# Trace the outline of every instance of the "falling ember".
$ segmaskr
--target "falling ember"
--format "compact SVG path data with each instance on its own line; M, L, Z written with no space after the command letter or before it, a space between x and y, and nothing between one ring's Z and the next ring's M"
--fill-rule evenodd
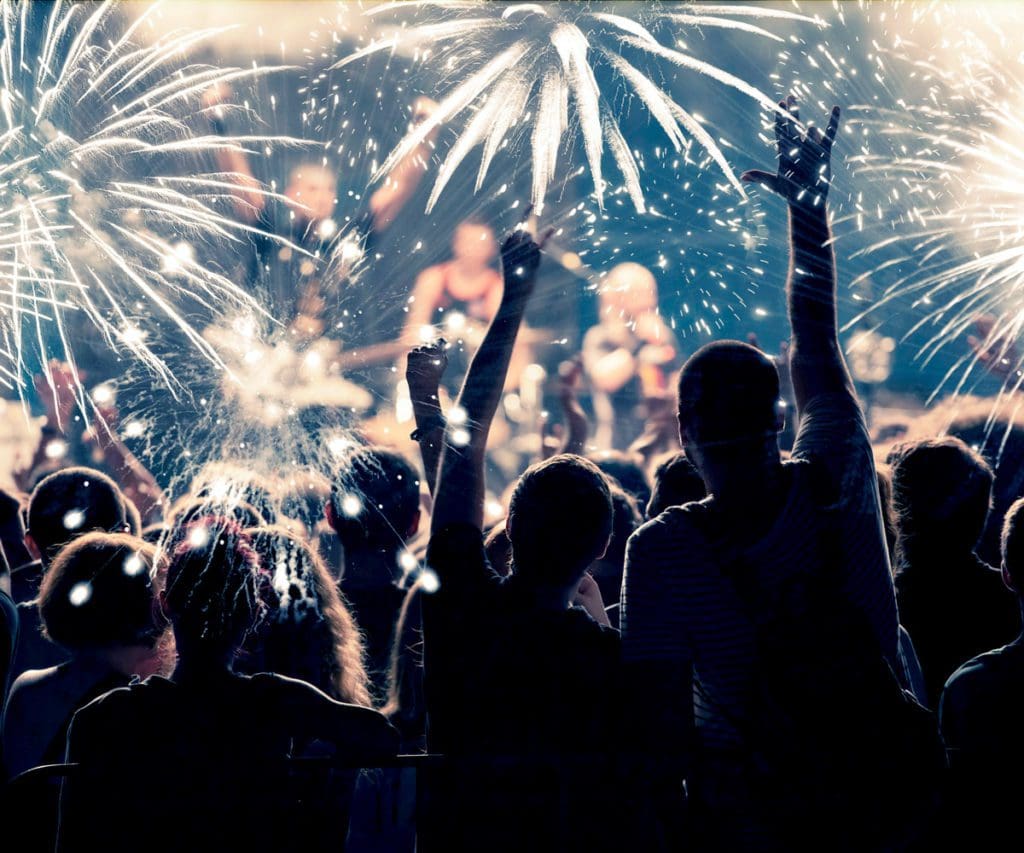
M603 169L603 151L609 149L636 211L647 209L638 163L620 127L610 98L623 92L638 99L678 152L696 143L708 153L731 187L742 198L744 190L718 142L698 117L652 80L645 67L652 61L680 68L736 91L771 110L776 100L734 74L698 58L686 48L682 35L703 28L718 28L777 41L782 38L751 21L819 22L797 13L751 5L680 3L642 4L600 3L528 3L494 4L420 0L416 2L388 3L370 9L366 15L405 17L409 12L436 13L438 19L404 26L341 59L334 67L344 66L376 53L412 45L432 63L466 72L448 92L431 118L409 132L378 169L378 177L387 173L438 128L464 114L469 115L439 170L427 207L432 209L455 172L474 147L483 147L476 186L481 187L496 153L511 140L529 137L533 175L532 201L541 210L566 137L580 135L599 204L603 209L606 186ZM596 71L613 77L616 92L602 91ZM673 39L666 44L653 33L668 31Z

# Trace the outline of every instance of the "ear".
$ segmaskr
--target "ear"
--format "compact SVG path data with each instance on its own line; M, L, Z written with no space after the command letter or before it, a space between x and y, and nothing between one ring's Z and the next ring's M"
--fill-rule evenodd
M406 541L412 539L417 533L419 531L422 515L421 511L417 509L413 518L404 537Z
M337 531L336 517L334 512L332 499L328 499L325 503L324 508L324 517L331 529Z
M34 539L27 531L24 536L24 542L27 550L34 560L41 560L42 556L42 553Z
M1012 580L1004 561L1001 565L1001 574L1004 585L1012 592L1018 593L1018 591Z
M779 399L776 404L775 409L775 429L777 433L781 433L785 429L786 421L787 406L784 400Z

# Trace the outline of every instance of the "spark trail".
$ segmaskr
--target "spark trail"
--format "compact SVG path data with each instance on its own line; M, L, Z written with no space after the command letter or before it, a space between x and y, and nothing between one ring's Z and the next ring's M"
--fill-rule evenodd
M693 54L683 39L704 29L724 29L741 36L783 41L760 23L818 23L816 19L794 12L751 5L678 3L634 4L584 2L497 4L424 0L375 6L366 15L398 18L394 31L341 59L334 67L342 67L379 52L413 46L420 60L457 73L432 118L405 136L379 168L378 176L386 173L439 126L465 116L463 125L439 170L427 207L432 209L455 172L474 148L482 148L476 186L479 191L497 152L511 142L528 144L532 165L532 202L540 212L567 139L580 136L599 205L603 209L607 181L603 168L604 151L609 149L634 208L641 213L646 207L640 167L620 127L612 98L624 94L637 99L678 152L695 144L705 150L736 194L744 198L744 191L719 143L700 119L651 78L651 62L660 69L673 66L747 97L768 109L776 109L776 101L745 80ZM610 77L615 83L606 91L598 81ZM428 17L409 23L409 14ZM672 39L658 39L666 31Z

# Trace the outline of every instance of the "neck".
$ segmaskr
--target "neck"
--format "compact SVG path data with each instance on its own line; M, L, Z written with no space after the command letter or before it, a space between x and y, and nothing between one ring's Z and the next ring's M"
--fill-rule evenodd
M398 564L398 551L388 547L376 547L368 545L343 547L344 559L344 570L342 574L342 582L363 581L370 578L380 582L386 577L389 583L396 579L396 568Z
M700 459L699 470L707 486L708 492L713 495L716 506L727 511L733 507L741 509L752 504L760 504L766 499L778 493L783 481L783 467L775 436L761 444L725 446L711 451L699 451L697 455Z
M79 653L77 658L90 660L102 666L127 676L138 675L146 669L145 663L152 658L156 651L151 647L140 645L131 645L127 646L115 646L91 650Z
M234 676L232 666L234 655L229 652L222 657L211 656L204 650L198 654L190 654L188 649L182 649L179 644L177 661L170 678L175 682L201 682L222 681Z

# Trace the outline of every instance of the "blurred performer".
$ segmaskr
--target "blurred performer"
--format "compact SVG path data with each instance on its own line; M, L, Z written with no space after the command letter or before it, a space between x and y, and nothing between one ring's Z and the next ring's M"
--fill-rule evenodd
M669 375L677 354L675 337L658 312L657 284L652 272L637 263L628 262L617 265L608 273L607 280L600 290L599 323L586 332L583 343L584 368L592 387L595 416L597 423L595 438L598 447L625 449L642 432L647 414L646 401L669 395Z
M271 312L300 340L312 340L326 333L328 324L325 314L327 292L326 279L343 280L347 254L360 255L374 235L388 228L419 185L432 149L433 135L401 161L370 197L367 211L355 222L355 230L337 242L338 223L333 219L337 197L336 170L324 160L303 162L291 170L284 191L284 204L261 193L245 152L226 148L219 153L219 166L236 186L232 198L238 218L274 236L253 234L253 251L245 274L254 287L264 288ZM215 87L207 93L204 101L212 127L217 133L224 133L223 108L232 94L223 87ZM413 123L423 122L436 108L436 102L421 96L412 107ZM280 237L295 246L284 245Z
M496 266L498 247L493 228L483 221L470 218L458 223L452 238L451 259L426 269L418 276L411 296L408 315L402 335L402 342L411 347L443 337L450 342L448 379L454 384L448 390L454 395L458 390L468 365L500 303L503 287L502 277ZM517 339L506 381L506 390L518 386L524 367L530 362L530 332L524 328ZM399 410L404 411L402 401L408 392L399 387ZM404 367L399 365L399 376L404 375Z
M414 286L403 341L411 346L428 342L434 338L436 330L450 339L460 335L466 327L467 321L486 326L494 315L501 300L503 283L501 275L494 265L498 254L498 247L494 232L490 225L474 219L466 219L456 226L451 245L452 259L426 269L419 275Z

